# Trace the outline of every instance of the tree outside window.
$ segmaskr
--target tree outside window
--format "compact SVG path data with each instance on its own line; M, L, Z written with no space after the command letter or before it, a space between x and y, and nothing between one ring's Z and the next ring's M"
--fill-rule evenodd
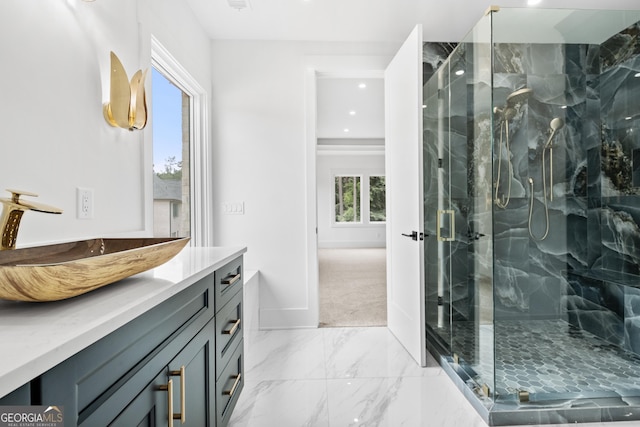
M357 223L361 222L361 176L335 176L335 222L340 223Z
M334 175L334 223L349 224L360 223L358 224L382 223L386 221L386 199L385 176L381 175L372 175L364 174L364 176L354 175Z
M385 176L369 176L369 222L386 222L386 199L385 180Z

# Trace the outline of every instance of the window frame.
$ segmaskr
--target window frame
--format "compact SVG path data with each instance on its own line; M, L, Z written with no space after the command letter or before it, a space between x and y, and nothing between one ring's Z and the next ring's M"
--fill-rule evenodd
M384 182L385 188L385 197L386 195L386 175L383 173L371 173L367 175L367 190L368 188L367 197L367 216L369 224L377 224L386 225L386 196L385 199L385 221L372 221L371 218L371 177L380 177L384 178L385 184Z
M356 170L349 169L345 170L340 170L332 170L330 174L331 178L331 186L332 190L330 194L332 201L330 205L331 209L331 227L336 228L355 227L360 228L364 227L381 226L386 225L386 221L370 221L370 176L376 176L385 177L385 193L386 191L386 174L382 171L378 169L369 171L360 169ZM335 183L337 177L360 177L360 222L342 222L336 221L336 204Z
M363 224L364 215L364 211L363 194L364 194L363 187L364 182L363 175L358 173L354 174L342 173L332 173L333 180L332 184L333 192L332 190L333 201L332 206L333 210L332 219L332 225L339 226L354 226L358 225ZM360 178L359 204L360 220L358 221L336 221L336 199L335 188L336 178L340 177L355 178Z

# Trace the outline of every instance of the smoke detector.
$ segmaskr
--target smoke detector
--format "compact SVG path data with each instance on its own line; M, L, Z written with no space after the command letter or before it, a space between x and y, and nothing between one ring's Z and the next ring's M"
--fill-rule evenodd
M250 0L227 0L229 6L233 8L238 10L251 9L251 5L249 1Z

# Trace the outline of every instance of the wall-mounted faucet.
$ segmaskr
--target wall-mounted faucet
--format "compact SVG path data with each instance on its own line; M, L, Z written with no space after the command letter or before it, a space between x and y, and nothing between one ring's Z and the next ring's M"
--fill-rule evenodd
M0 250L15 249L15 245L17 237L20 221L24 212L28 210L54 214L61 214L63 210L42 204L20 200L20 195L36 197L38 194L22 191L7 189L12 195L11 199L0 198L0 202L2 202L3 206L2 214L0 218L0 229L3 231L0 239Z

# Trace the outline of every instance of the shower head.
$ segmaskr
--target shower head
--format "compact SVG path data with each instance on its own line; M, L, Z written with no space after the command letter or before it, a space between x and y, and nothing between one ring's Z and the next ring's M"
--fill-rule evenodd
M556 117L557 118L553 118L550 123L550 129L554 132L560 129L564 126L565 123L564 123L563 119Z
M506 99L506 105L502 108L494 107L494 113L499 115L503 121L508 121L514 118L517 113L516 106L522 103L528 99L532 94L533 90L525 87L515 91L508 95Z
M533 93L533 89L525 87L515 91L508 95L506 99L506 107L513 107L523 102L529 98Z
M545 147L550 147L552 143L555 133L564 126L565 123L563 119L557 117L552 119L549 126L550 126L551 133L546 144L545 143Z

